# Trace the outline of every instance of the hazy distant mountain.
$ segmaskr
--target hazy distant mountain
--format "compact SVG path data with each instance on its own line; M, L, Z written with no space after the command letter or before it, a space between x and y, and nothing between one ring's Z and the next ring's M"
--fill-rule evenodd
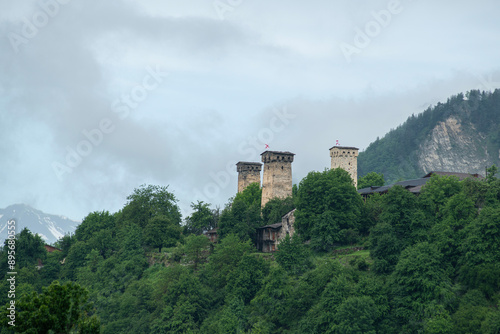
M23 228L26 227L33 233L39 234L48 244L52 244L67 233L73 232L79 223L62 216L48 214L24 204L16 204L0 210L0 239L3 246L3 241L8 237L7 222L11 219L16 219L16 233L20 233Z
M384 174L386 183L391 183L399 179L408 179L421 177L431 171L443 171L485 174L485 168L495 164L499 167L500 161L500 90L496 89L493 93L474 90L464 94L459 94L448 99L447 103L440 103L416 116L412 116L403 124L369 145L367 149L359 154L358 161L358 175L363 176L372 171Z

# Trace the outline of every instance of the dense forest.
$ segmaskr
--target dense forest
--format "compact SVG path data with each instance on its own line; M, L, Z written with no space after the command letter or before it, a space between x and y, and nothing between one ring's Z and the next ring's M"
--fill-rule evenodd
M2 333L342 333L500 333L500 180L494 176L498 170L492 166L486 179L467 179L460 181L453 177L433 176L418 196L395 185L387 194L371 196L365 200L358 194L348 173L340 169L309 173L293 190L293 196L286 199L273 199L261 210L261 191L256 183L237 195L221 210L202 202L192 203L193 214L182 220L175 196L166 186L141 186L130 195L122 210L116 213L94 212L88 214L73 234L64 236L54 245L62 251L46 252L41 238L26 229L18 233L16 244L16 327L9 326L9 303L8 258L9 244L6 240L0 256L1 280L0 293ZM254 244L255 228L277 221L294 207L296 234L281 241L275 253L258 253ZM217 225L220 239L214 245L203 233Z
M493 93L475 90L469 91L465 95L461 93L448 99L445 103L441 103L429 108L417 116L413 115L407 119L405 123L387 133L383 138L379 138L368 146L366 150L360 153L358 159L358 175L363 176L370 172L375 172L383 174L387 183L391 184L401 179L419 178L426 174L418 165L418 152L423 149L421 145L429 136L439 122L444 122L448 117L453 116L460 120L469 130L475 132L471 135L481 142L481 146L486 147L489 152L498 152L500 148L500 90L496 89ZM498 164L500 157L495 153L489 165ZM473 157L478 152L463 152Z

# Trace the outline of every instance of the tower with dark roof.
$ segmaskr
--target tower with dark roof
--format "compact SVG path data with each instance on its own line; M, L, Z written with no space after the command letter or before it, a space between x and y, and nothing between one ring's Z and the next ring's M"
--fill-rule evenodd
M236 164L238 175L238 193L241 192L249 185L256 182L259 183L260 188L260 182L261 178L260 173L262 168L262 164L257 162L239 162Z
M350 175L353 181L356 188L357 188L357 161L358 153L359 149L355 147L335 146L330 149L331 165L331 169L337 168L341 168L347 171Z
M292 195L292 170L291 165L294 159L294 154L290 152L272 151L266 151L261 154L262 161L264 164L263 168L262 197L261 204L263 208L269 200L275 197L282 198L282 199Z

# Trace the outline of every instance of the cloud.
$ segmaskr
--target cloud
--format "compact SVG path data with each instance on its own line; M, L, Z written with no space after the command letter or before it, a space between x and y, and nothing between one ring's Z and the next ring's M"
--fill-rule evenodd
M389 2L378 1L363 5L350 2L319 1L306 4L301 1L243 1L221 20L210 1L196 1L196 7L175 1L67 1L49 15L41 4L45 2L0 3L0 116L0 181L5 187L0 196L0 207L22 201L46 211L80 219L92 210L119 210L133 189L144 183L167 185L175 192L185 213L189 211L189 204L203 196L214 204L223 205L236 191L236 162L250 158L258 162L266 143L273 149L292 151L297 154L293 166L295 183L312 170L321 170L329 165L328 149L337 141L363 149L376 138L428 106L459 92L475 88L490 89L498 80L498 21L495 15L496 2L485 1L486 10L467 2L450 2L428 5L418 2L401 1L404 9L348 64L338 44L352 41L358 28L373 20L372 11L384 10ZM112 127L80 162L60 179L53 167L54 161L65 165L68 152L85 149L86 132L100 130L102 120L109 120ZM144 90L147 94L125 117L113 107L127 95L139 94L151 68L168 73L154 89ZM272 125L277 111L284 108L295 116L283 128ZM25 26L43 18L44 10L48 19L27 37L22 34ZM25 38L16 51L12 45L12 33Z

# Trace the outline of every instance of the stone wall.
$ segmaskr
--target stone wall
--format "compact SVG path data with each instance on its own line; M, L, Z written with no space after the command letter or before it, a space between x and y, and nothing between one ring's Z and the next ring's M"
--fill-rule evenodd
M282 227L280 231L277 243L278 244L287 236L285 235L289 235L290 238L294 235L295 231L294 222L295 224L295 219L294 212L295 214L295 209L293 210L282 217Z

